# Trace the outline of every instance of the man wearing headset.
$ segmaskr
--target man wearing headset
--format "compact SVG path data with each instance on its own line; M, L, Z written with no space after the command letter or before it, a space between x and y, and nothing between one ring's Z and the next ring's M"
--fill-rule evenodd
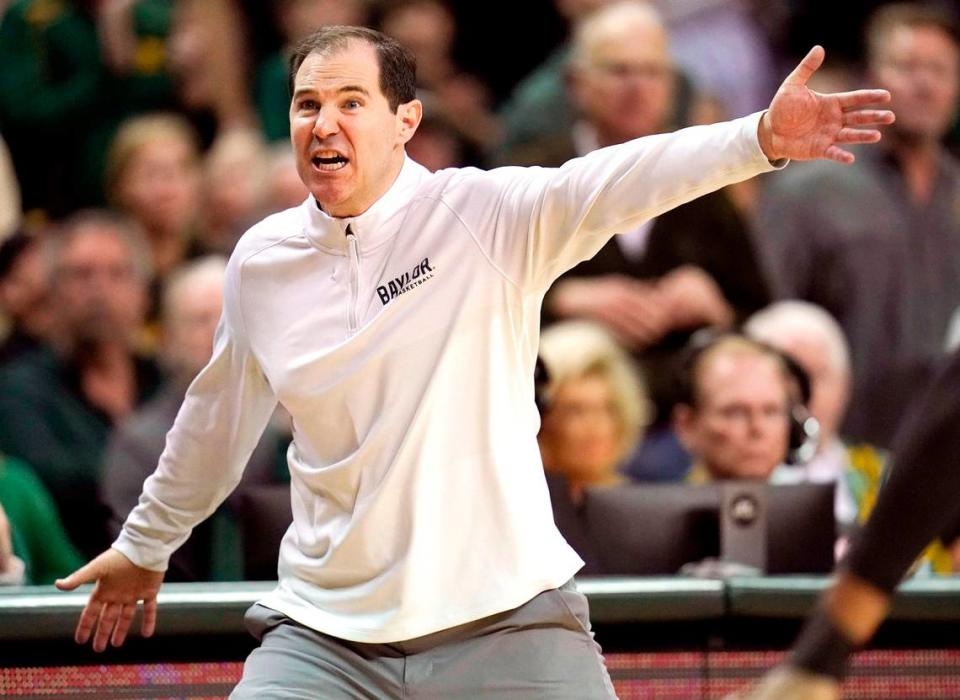
M796 382L785 357L770 347L736 334L725 334L694 350L684 368L685 381L673 414L674 429L694 460L686 481L694 485L725 479L769 479L788 456L792 404L798 400Z

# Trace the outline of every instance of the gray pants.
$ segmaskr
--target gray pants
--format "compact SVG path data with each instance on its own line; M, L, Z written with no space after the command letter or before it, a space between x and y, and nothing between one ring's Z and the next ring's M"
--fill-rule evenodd
M608 700L617 698L590 628L587 600L570 582L559 589L545 591L516 609L411 640L387 644L371 644L346 641L314 631L260 605L251 606L244 619L249 630L262 644L247 657L241 681L230 696L232 700L285 698L403 700L493 699Z

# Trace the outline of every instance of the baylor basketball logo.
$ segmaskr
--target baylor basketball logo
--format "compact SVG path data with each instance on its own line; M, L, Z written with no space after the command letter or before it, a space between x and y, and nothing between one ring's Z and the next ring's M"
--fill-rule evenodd
M384 306L398 296L422 284L433 277L434 268L430 265L429 258L425 258L411 270L398 277L392 279L377 288L377 292Z

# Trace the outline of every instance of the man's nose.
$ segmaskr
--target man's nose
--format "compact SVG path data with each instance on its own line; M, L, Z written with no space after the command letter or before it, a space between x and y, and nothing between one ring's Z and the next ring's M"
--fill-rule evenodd
M89 287L89 292L91 297L100 300L106 299L112 295L116 285L115 275L106 270L101 270L91 276Z
M320 140L336 133L339 129L338 121L335 113L327 107L323 107L318 112L313 131L314 135Z
M759 411L752 411L749 413L748 424L748 429L750 434L754 436L761 436L768 430L771 423L770 417Z

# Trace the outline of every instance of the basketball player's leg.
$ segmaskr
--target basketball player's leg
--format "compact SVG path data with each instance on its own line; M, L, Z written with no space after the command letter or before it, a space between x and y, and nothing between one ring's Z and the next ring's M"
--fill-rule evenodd
M870 639L886 615L894 590L917 556L932 539L946 533L955 534L960 507L955 496L960 490L960 396L956 390L960 377L960 351L956 352L913 408L893 445L894 461L889 478L880 491L876 507L840 569L840 573L805 626L785 666L768 675L753 691L737 696L745 700L802 699L817 697L806 687L815 683L833 682L835 697L839 697L839 683L851 653ZM779 690L776 681L793 673L800 674L790 695Z

